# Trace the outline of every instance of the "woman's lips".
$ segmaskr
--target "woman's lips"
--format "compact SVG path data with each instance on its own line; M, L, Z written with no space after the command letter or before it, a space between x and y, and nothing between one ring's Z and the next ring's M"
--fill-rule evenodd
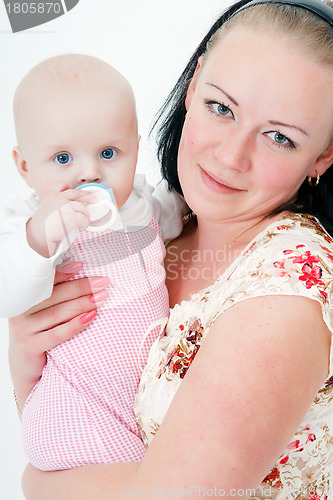
M209 173L206 171L201 167L200 166L202 180L203 180L204 184L211 190L218 193L234 193L242 191L242 190L235 188L232 187L224 183L224 181L223 181L213 174Z

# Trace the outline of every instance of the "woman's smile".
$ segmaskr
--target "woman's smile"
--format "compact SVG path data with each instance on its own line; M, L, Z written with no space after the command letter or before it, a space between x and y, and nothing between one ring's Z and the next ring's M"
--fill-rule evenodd
M217 193L232 194L240 192L245 190L236 188L232 186L214 174L204 169L199 164L202 179L204 184L211 190Z

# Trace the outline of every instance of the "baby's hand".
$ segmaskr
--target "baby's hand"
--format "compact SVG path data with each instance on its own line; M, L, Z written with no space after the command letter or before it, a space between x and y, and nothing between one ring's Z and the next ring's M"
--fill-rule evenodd
M90 222L89 214L87 208L87 204L97 202L97 198L85 191L74 189L68 189L65 184L58 184L53 188L52 192L44 197L40 205L35 213L27 223L27 239L30 247L44 257L49 257L54 255L58 243L62 241L70 231L79 226L87 228Z

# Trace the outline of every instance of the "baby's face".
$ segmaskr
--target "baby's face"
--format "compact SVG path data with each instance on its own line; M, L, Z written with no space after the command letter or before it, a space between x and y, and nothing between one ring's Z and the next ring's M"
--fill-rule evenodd
M56 83L36 89L25 111L20 132L22 154L26 163L26 181L36 192L40 199L49 193L54 185L60 182L66 183L67 188L75 188L85 183L98 182L112 188L118 208L124 204L132 190L137 159L138 141L137 122L134 101L126 90L117 93L109 86L101 85L98 91L92 85L80 86Z

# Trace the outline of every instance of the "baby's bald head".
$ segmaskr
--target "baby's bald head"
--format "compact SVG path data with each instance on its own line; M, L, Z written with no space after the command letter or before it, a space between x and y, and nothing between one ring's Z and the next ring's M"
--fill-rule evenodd
M43 100L50 100L55 91L66 92L74 91L75 95L89 91L102 95L107 92L108 96L113 94L117 102L122 99L126 100L128 105L132 106L135 116L135 98L131 87L126 78L110 65L96 57L79 54L68 54L53 57L41 62L30 70L21 81L15 93L13 106L14 112L14 119L18 144L23 146L26 138L25 133L39 106L43 106Z

